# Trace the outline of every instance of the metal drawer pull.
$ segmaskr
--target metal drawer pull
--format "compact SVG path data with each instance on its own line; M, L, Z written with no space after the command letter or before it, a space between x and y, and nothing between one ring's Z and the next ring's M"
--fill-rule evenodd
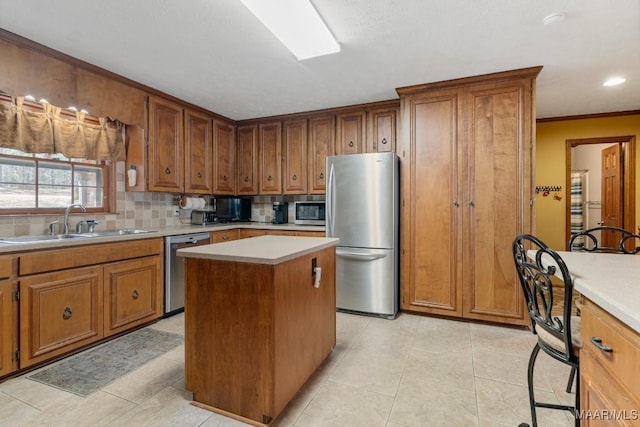
M200 178L202 177L202 173L201 172L197 172L197 177Z
M354 145L353 141L350 141L348 145L350 146L348 147L353 147Z
M132 297L134 300L138 299L139 295L138 291L134 289L132 293Z
M64 310L63 312L63 316L62 316L64 320L67 320L71 318L73 313L71 308L67 306Z
M244 179L245 182L248 182L249 181L249 177L247 175Z
M386 138L383 138L381 142L383 143L381 144L386 144L387 142Z
M592 344L600 350L607 353L612 353L613 351L612 347L606 346L602 344L602 339L597 337L591 337L590 340Z
M319 177L320 179L324 179L324 173L320 173Z
M292 177L292 180L297 180L297 176L295 173Z
M165 174L171 174L171 172L170 168L167 167L165 170Z

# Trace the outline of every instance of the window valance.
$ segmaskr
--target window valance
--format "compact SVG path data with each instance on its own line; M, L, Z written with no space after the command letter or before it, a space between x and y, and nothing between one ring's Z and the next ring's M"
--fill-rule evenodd
M75 158L94 160L125 160L125 125L117 120L90 116L84 113L67 110L45 103L27 101L23 98L3 95L0 98L0 147L16 149L28 153L59 153L70 159Z

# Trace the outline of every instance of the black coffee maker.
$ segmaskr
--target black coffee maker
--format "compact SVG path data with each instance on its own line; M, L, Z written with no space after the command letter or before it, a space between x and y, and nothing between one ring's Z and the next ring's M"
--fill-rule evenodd
M283 224L288 223L288 202L274 202L273 205L272 224Z

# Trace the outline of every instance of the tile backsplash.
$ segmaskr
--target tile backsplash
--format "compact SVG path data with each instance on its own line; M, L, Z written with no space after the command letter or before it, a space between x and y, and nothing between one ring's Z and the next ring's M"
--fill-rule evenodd
M95 230L104 230L130 228L160 229L188 224L190 219L190 210L178 209L179 195L170 193L144 192L125 192L125 178L124 162L120 162L116 165L117 181L117 187L116 214L86 214L74 209L69 217L69 228L74 231L76 223L81 220L93 219L99 222ZM0 237L11 237L23 235L37 235L48 234L49 224L53 221L59 221L61 233L63 229L63 214L50 215L0 216ZM294 222L293 202L299 200L325 200L324 195L285 195L281 196L253 196L252 201L252 220L259 222L271 222L272 216L272 205L273 201L288 202L289 224ZM208 205L213 201L213 196L204 196ZM174 215L177 209L180 213L179 217Z

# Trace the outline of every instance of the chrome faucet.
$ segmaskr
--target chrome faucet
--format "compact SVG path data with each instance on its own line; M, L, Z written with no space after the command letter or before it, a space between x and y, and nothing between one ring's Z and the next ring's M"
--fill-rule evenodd
M76 203L70 205L65 209L64 218L64 234L69 234L68 215L69 217L70 212L74 207L78 207L83 211L81 212L86 212L86 208L81 204Z

